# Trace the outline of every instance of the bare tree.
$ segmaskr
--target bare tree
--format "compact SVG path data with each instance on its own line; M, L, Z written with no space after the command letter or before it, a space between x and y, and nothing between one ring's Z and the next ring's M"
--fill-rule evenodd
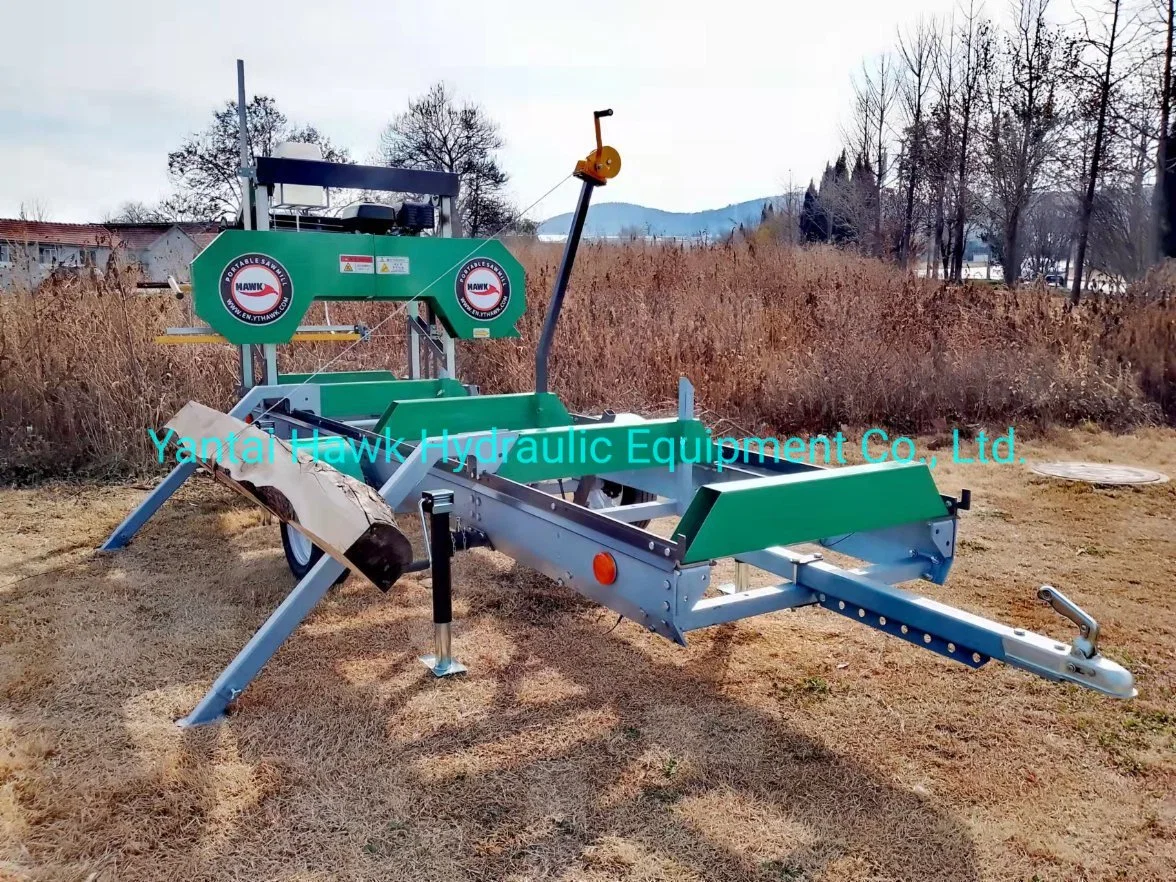
M955 182L955 215L952 223L950 279L958 283L962 280L967 210L970 195L969 190L972 128L982 75L990 71L991 55L991 30L988 21L980 19L973 0L970 4L961 35L960 51L962 55L959 97L959 109L960 133L957 151L958 171Z
M472 236L488 235L508 225L512 213L503 192L508 179L507 173L499 166L496 154L504 145L498 127L481 106L468 102L460 103L444 83L436 83L422 96L409 102L408 109L387 126L381 137L380 151L384 161L391 166L452 172L460 175L462 192L459 211L466 233Z
M886 251L882 220L884 207L884 194L890 169L888 146L890 131L889 114L896 96L897 88L893 63L888 55L879 55L874 74L866 73L872 108L876 116L874 149L872 158L876 193L874 212L874 251L881 257Z
M1022 226L1023 256L1022 264L1027 264L1033 276L1042 277L1058 276L1058 284L1061 280L1059 269L1061 262L1067 259L1073 236L1073 204L1067 193L1055 190L1041 194L1026 211Z
M913 237L915 200L916 192L925 175L924 159L928 137L926 121L926 106L932 89L933 73L940 44L939 35L935 24L921 19L911 33L899 36L898 51L904 67L904 74L898 86L905 118L905 146L901 167L905 173L905 200L898 256L900 262L904 267L908 265Z
M1076 246L1069 302L1077 304L1080 298L1092 218L1107 138L1107 123L1112 97L1124 74L1116 69L1116 63L1137 34L1123 15L1122 0L1105 0L1109 8L1109 23L1103 28L1097 24L1092 28L1089 16L1081 16L1083 35L1076 71L1079 88L1087 90L1094 110L1095 126L1077 219Z
M941 36L939 40L942 49L933 70L936 98L930 109L926 165L930 202L928 235L933 244L929 248L929 274L938 277L941 267L943 277L948 278L950 261L950 236L948 232L948 217L954 217L954 209L947 204L951 190L949 183L956 165L957 136L955 128L955 103L958 78L956 76L956 28L953 16L946 29L946 44Z
M1105 141L1100 168L1098 191L1093 205L1084 273L1097 269L1109 276L1126 281L1140 278L1155 260L1157 232L1154 175L1157 143L1161 132L1161 68L1164 60L1153 45L1137 40L1135 46L1120 43L1126 55L1120 80L1112 92L1107 115ZM1089 163L1083 162L1083 172Z
M864 75L865 65L863 62L861 79L856 76L850 77L853 90L853 104L849 129L842 129L842 143L846 145L846 153L853 157L862 157L870 154L873 142L873 128L874 120L868 86Z
M44 222L48 221L51 213L47 203L39 198L35 198L27 202L21 202L18 209L18 218L23 221L28 220L39 222Z
M206 221L214 218L209 214L209 203L202 195L184 190L179 190L168 197L153 205L139 201L130 201L122 203L116 211L107 213L104 219L105 223L172 223L188 221Z
M1060 32L1048 24L1046 17L1049 0L1018 0L1013 29L1006 36L1000 54L986 70L987 122L984 153L990 195L989 236L999 250L1006 283L1013 287L1020 278L1022 258L1021 223L1038 194L1046 164L1056 156L1054 149L1062 117L1058 101L1059 84L1067 62Z
M151 223L161 219L156 208L140 201L128 201L122 203L116 211L107 213L103 219L103 223Z
M849 216L856 230L856 241L871 253L881 257L886 251L886 238L883 232L883 195L891 170L890 148L892 134L890 114L897 95L898 85L894 63L888 55L884 54L876 58L872 68L863 64L860 80L854 79L855 104L852 128L846 140L851 144L855 160L855 184L851 201L853 209Z
M1012 16L998 25L986 19L977 0L963 0L946 27L924 20L899 33L896 50L864 65L855 79L851 121L842 132L845 151L806 196L797 227L805 241L827 241L894 258L905 267L926 250L926 273L959 282L972 232L978 228L1002 267L1008 284L1016 286L1024 270L1061 277L1074 302L1093 269L1120 280L1138 279L1158 256L1176 256L1176 121L1172 114L1176 0L1074 0L1095 5L1067 24L1059 24L1048 0L1012 0ZM1156 19L1145 25L1140 10L1150 3Z

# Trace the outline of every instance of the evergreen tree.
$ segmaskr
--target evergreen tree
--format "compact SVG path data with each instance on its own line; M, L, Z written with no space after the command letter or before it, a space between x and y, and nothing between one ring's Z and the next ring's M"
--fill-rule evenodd
M834 170L831 164L827 163L823 174L818 192L818 196L831 192L834 185Z
M1166 153L1163 158L1157 185L1158 198L1159 252L1161 257L1176 258L1176 160L1169 159ZM1168 136L1166 144L1176 143L1176 125Z
M843 149L835 163L833 169L833 179L835 184L839 184L848 181L849 177L849 173L845 149Z
M878 250L880 244L873 241L875 224L879 207L879 191L877 177L868 157L860 155L856 160L851 179L850 188L852 194L848 219L854 231L854 240L875 254Z
M800 237L803 242L824 242L828 240L827 218L824 213L814 184L811 180L805 193L800 218Z
M834 164L827 193L824 185L820 194L822 205L828 216L829 239L838 245L852 243L856 238L852 217L851 181L845 151L843 150Z

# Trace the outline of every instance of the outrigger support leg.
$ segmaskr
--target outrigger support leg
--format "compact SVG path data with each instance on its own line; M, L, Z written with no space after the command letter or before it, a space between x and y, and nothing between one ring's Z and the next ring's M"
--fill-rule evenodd
M150 494L132 510L124 520L100 546L98 550L105 551L118 550L126 546L145 522L151 518L163 504L196 470L199 464L195 461L178 464ZM254 387L229 412L230 416L242 418L250 412L268 390L266 387Z
M248 686L281 645L305 619L346 567L329 555L325 555L291 592L220 675L206 695L189 715L177 721L177 725L184 728L211 723L223 718L229 706ZM403 502L426 475L431 464L442 456L443 451L418 448L388 477L378 492L393 509ZM446 452L462 442L462 436L455 436Z
M177 726L187 728L214 722L224 717L229 706L243 691L285 640L296 629L344 571L345 566L329 555L325 555L296 586L216 680L211 688L189 715L177 721Z
M127 545L142 526L162 505L197 469L198 463L193 461L176 465L139 505L134 508L123 521L99 547L100 551L113 551L122 549Z
M452 603L452 569L453 543L450 531L450 516L454 503L454 495L452 490L425 491L422 498L422 510L429 514L430 526L429 550L432 568L432 600L434 631L434 654L421 657L420 661L438 678L465 672L467 668L452 658L451 643Z

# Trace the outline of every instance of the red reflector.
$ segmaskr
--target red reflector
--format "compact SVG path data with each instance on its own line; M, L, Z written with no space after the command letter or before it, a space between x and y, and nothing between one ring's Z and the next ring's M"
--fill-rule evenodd
M609 553L601 552L595 555L593 559L593 573L598 582L605 585L611 585L616 581L617 575L617 566L613 557Z

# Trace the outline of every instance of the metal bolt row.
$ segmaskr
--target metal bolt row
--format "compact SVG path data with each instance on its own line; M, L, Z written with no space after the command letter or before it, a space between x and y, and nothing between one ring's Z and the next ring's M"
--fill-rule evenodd
M922 640L924 644L931 644L935 638L929 633L923 633ZM954 654L957 650L957 646L952 642L947 642L948 652ZM858 618L864 619L868 612L863 608L857 608ZM878 620L879 625L885 627L888 623L887 617L879 615ZM910 631L907 625L902 624L899 629L903 635L909 635ZM819 593L818 597L821 603L825 603L828 599L825 593ZM838 610L846 610L845 601L838 601ZM973 652L973 660L978 664L981 658L980 654ZM1067 670L1077 670L1073 665L1069 665ZM1017 628L1016 633L1022 634L1025 632Z

